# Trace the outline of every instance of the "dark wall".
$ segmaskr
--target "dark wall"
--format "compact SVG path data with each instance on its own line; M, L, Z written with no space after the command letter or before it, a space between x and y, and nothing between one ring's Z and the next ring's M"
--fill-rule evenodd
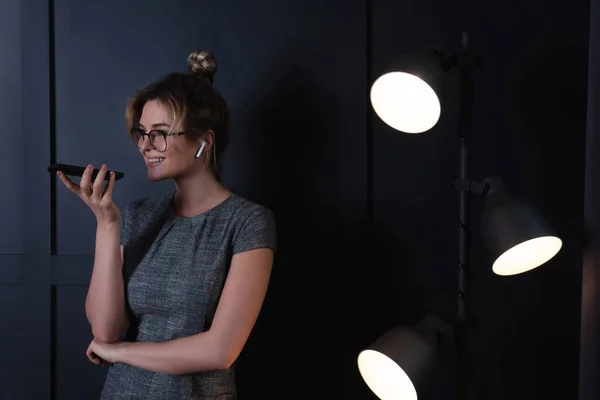
M476 126L479 131L474 168L482 176L499 171L511 187L526 199L536 204L564 239L564 247L558 256L542 268L518 277L503 279L492 275L489 269L491 261L484 252L477 252L474 257L483 268L475 279L475 310L481 324L474 341L474 362L491 391L491 398L576 398L577 393L581 282L583 195L585 163L585 148L589 22L589 1L577 1L564 8L557 2L497 2L494 7L473 6L472 30L479 33L479 45L486 60L478 93ZM483 250L480 241L476 240L474 245Z
M597 74L600 69L600 49L598 45L600 38L600 1L592 0L590 10L590 34L588 102L588 119L586 149L585 202L585 224L589 231L591 240L585 250L582 275L581 312L580 358L579 366L580 370L579 386L580 394L579 400L592 400L600 397L600 382L597 377L600 366L600 230L600 126L598 116L598 109L600 98L600 81Z
M0 174L13 190L0 198L0 218L6 228L0 235L0 333L1 353L11 368L0 368L0 398L67 399L95 398L106 371L89 363L84 353L91 336L84 313L84 301L91 270L95 227L92 213L62 186L54 187L45 169L50 162L106 164L127 174L114 195L119 206L172 189L169 183L152 184L146 180L144 165L124 133L123 113L127 97L140 86L166 73L186 68L186 56L195 46L213 51L220 65L215 84L231 106L234 122L233 140L225 158L224 182L234 190L274 209L278 221L280 245L271 287L261 317L237 367L240 398L310 398L373 399L356 370L356 354L391 325L414 321L429 309L450 317L455 311L457 194L450 189L450 180L458 173L457 76L449 73L441 122L428 134L412 136L393 132L374 115L367 100L370 82L401 52L432 43L457 48L463 28L472 34L474 48L484 57L484 67L477 73L473 152L473 178L499 172L511 188L540 207L561 235L582 226L583 212L589 4L581 0L574 3L442 1L301 1L141 2L53 0L4 1L0 14L0 49L15 56L0 59L0 114L7 123L6 145L23 151L6 153L0 161ZM562 253L544 267L518 277L502 278L491 274L491 263L477 235L482 201L473 199L473 270L471 311L478 323L471 334L471 399L575 398L578 388L581 258L581 247L568 236ZM453 399L453 346L445 346L429 399Z

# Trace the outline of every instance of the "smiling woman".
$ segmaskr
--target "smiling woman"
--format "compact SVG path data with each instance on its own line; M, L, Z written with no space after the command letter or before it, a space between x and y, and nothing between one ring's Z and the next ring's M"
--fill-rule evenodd
M186 154L190 156L179 158L183 163L173 165L175 161L162 164L160 170L149 170L149 179L156 180L168 178L171 174L187 169L204 142L207 155L205 159L216 178L220 179L220 169L217 161L227 145L228 141L230 120L227 104L212 85L217 68L217 64L211 53L197 49L188 56L188 74L173 73L161 80L147 86L134 95L129 102L126 114L127 126L132 139L144 154L155 158L169 161L169 154Z
M79 187L64 176L59 175L65 185L84 200L96 215L98 221L94 266L86 303L86 313L95 336L86 353L93 363L110 365L101 399L183 399L230 400L236 398L234 365L250 334L260 311L270 278L276 241L275 219L270 210L229 191L220 181L218 160L228 141L229 113L225 102L212 85L217 64L209 52L196 50L188 58L189 72L171 74L137 92L128 104L126 116L128 130L148 168L148 178L154 182L172 178L176 190L159 197L134 201L121 213L112 200L115 181L113 175L104 191L101 185L108 167L104 166L93 183L90 167L83 176Z

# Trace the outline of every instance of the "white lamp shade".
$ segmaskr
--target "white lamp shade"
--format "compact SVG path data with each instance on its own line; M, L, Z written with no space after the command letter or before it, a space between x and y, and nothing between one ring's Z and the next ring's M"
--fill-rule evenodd
M417 400L418 398L416 389L408 376L398 364L384 354L374 350L363 350L358 357L358 367L365 383L378 398L382 400L394 400L398 399L407 400Z
M507 276L520 274L529 271L542 265L554 257L559 252L562 247L562 240L555 236L543 236L525 241L512 247L499 256L494 263L492 268L495 273L502 276Z
M427 389L436 360L439 331L445 324L440 318L434 315L428 315L415 325L407 327L395 327L386 332L367 348L360 352L357 359L359 371L366 384L377 397L382 400L400 399L405 400L417 400Z
M421 133L429 130L438 122L441 112L441 106L438 96L429 84L415 75L398 71L392 71L381 76L373 83L370 94L371 103L377 115L389 126L399 131L412 134Z
M483 181L489 185L489 191L486 197L486 208L481 220L482 235L491 257L495 260L492 266L493 272L498 275L507 276L519 274L532 270L544 264L554 257L561 249L563 243L539 211L523 199L514 196L507 190L499 176L490 176Z

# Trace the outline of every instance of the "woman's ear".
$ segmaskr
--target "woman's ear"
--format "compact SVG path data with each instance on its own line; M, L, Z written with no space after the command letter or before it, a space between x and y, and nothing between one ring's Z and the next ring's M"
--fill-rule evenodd
M202 145L202 141L205 141L204 150L205 153L209 153L212 149L214 145L214 133L212 130L208 130L200 139L198 143L200 147Z

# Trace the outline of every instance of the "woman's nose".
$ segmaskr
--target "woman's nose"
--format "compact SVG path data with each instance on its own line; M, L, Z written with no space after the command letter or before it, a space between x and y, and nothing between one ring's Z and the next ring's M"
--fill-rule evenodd
M152 145L149 137L145 136L142 136L139 141L138 144L139 149L143 151L152 149Z

